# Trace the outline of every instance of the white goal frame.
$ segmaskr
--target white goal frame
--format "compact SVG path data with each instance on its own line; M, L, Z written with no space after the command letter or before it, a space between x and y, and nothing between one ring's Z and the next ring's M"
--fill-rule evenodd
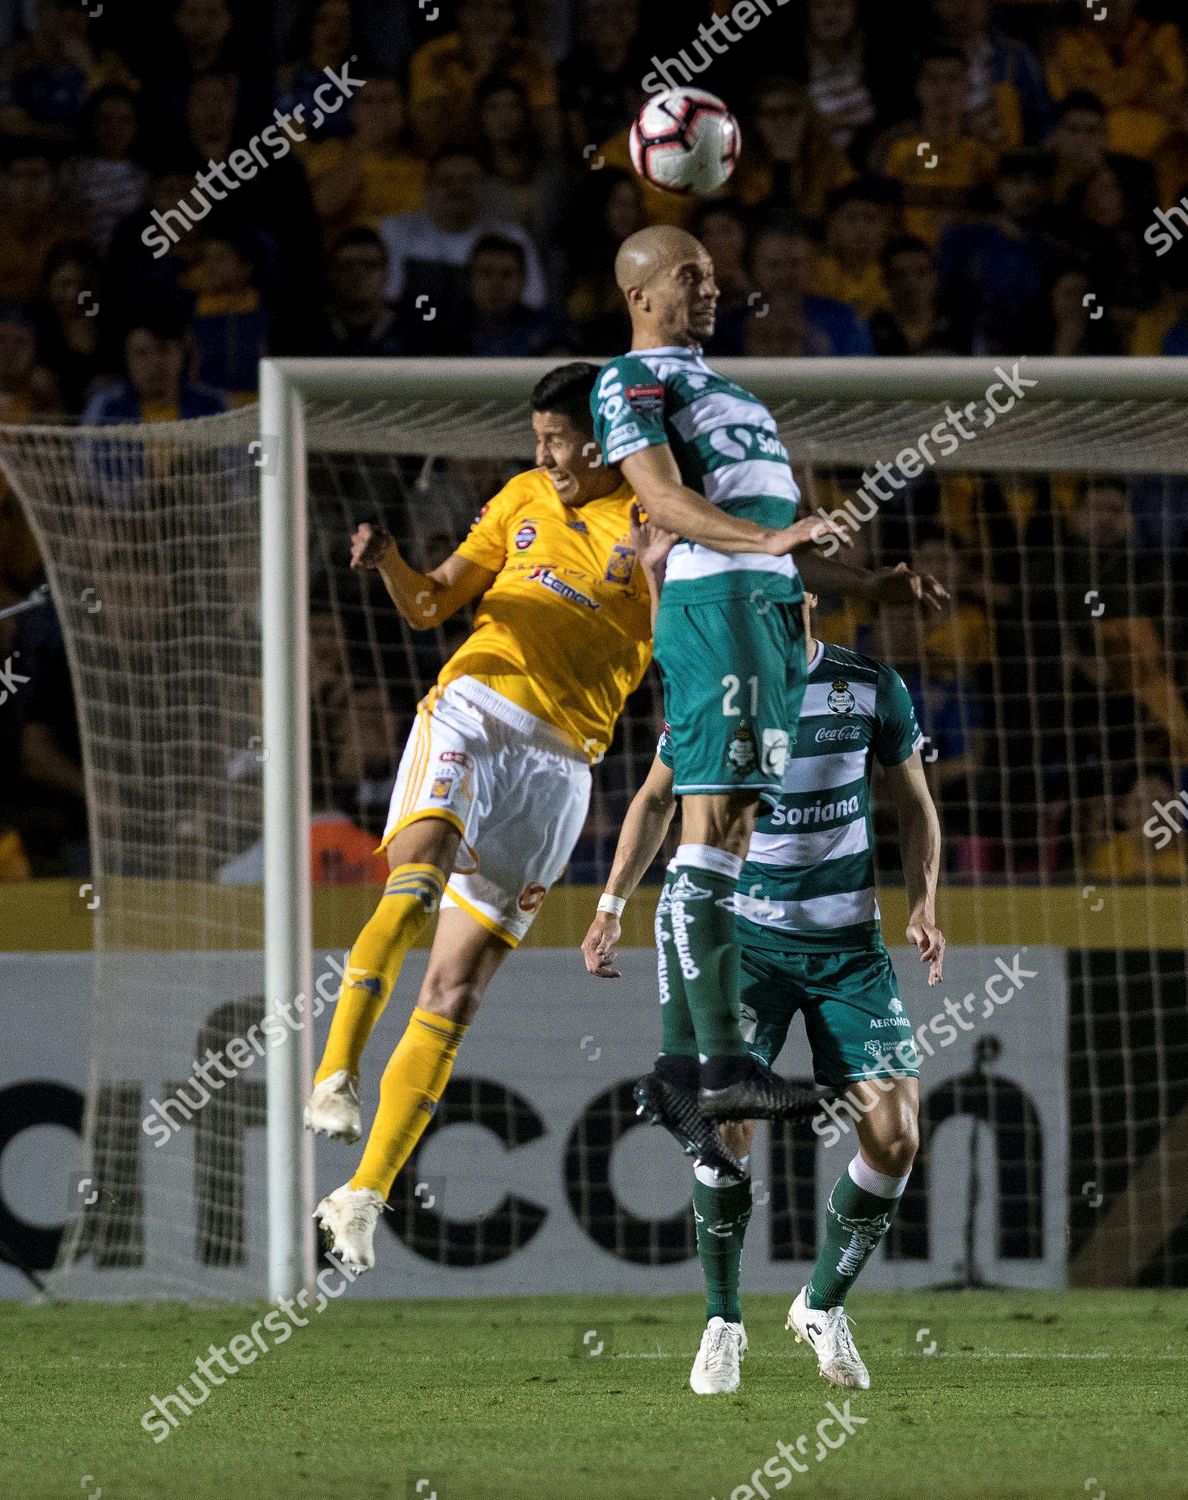
M480 400L525 404L534 382L562 361L553 359L266 359L260 365L260 447L255 460L261 472L261 624L263 689L264 974L266 1012L281 1019L279 1003L312 993L310 880L307 842L310 817L310 752L308 622L307 403L390 402L397 420L402 402L449 404ZM895 402L953 404L985 400L988 390L1016 360L948 357L920 358L723 359L714 366L771 405L797 400L870 405L873 419ZM312 1076L313 1041L308 1026L295 1032L282 1023L267 1056L268 1292L273 1299L312 1287L315 1267L312 1138L303 1130L303 1104ZM1024 404L1031 411L1049 400L1180 405L1188 417L1188 363L1168 358L1027 358L1022 373L1038 383ZM964 447L941 468L964 469L984 466L985 455L1004 446L988 436L974 454ZM812 459L815 444L811 439L792 458Z

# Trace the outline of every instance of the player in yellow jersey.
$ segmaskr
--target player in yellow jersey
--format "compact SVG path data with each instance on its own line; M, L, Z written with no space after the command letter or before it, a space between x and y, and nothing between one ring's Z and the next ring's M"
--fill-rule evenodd
M377 568L402 618L414 628L430 628L478 598L474 627L421 704L398 770L383 845L391 873L380 902L351 950L325 1051L306 1110L306 1127L349 1141L361 1136L357 1080L361 1053L417 934L442 906L425 977L407 1029L385 1069L377 1113L356 1175L321 1201L316 1214L341 1259L364 1269L374 1264L374 1228L394 1182L441 1099L462 1037L498 967L526 933L551 884L562 874L584 823L591 787L590 764L602 757L627 697L641 681L651 658L651 611L665 540L640 521L634 495L614 467L598 466L588 403L597 368L581 363L561 366L540 381L530 398L538 467L515 477L486 505L456 552L428 575L411 568L383 529L364 524L353 538L352 566Z

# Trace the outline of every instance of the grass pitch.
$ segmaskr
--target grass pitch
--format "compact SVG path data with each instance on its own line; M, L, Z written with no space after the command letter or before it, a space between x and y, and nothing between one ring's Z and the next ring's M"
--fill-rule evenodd
M263 1500L267 1497L438 1500L742 1500L799 1493L834 1500L1041 1500L1188 1497L1183 1425L1188 1386L1188 1293L857 1294L851 1299L857 1342L872 1372L873 1388L848 1398L854 1432L838 1444L840 1427L816 1429L845 1396L819 1379L814 1360L781 1329L788 1298L749 1296L744 1301L750 1345L739 1394L698 1399L686 1385L702 1322L698 1298L571 1297L396 1303L344 1298L229 1380L158 1446L139 1425L152 1395L162 1396L193 1374L193 1359L249 1328L257 1310L222 1307L0 1306L0 1495L7 1500ZM808 1469L781 1482L777 1444L782 1440Z

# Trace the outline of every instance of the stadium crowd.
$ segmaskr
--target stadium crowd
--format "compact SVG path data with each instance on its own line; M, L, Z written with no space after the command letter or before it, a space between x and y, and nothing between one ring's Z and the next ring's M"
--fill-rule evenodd
M680 222L701 236L714 257L723 298L710 355L1188 354L1188 210L1188 23L1172 0L1111 0L1107 8L983 0L783 0L747 30L729 24L740 4L627 0L442 0L432 7L346 0L254 7L241 0L173 0L151 8L44 0L11 9L0 42L0 421L66 416L97 424L200 416L253 401L260 355L601 355L626 347L629 329L610 267L619 241L645 222ZM955 871L1058 874L1086 856L1067 809L1078 756L1121 767L1095 815L1094 851L1128 834L1123 796L1143 775L1174 788L1188 755L1182 652L1160 622L1185 618L1167 549L1184 546L1182 494L1050 481L1020 491L976 479L913 487L866 540L880 560L906 541L955 586L955 612L928 635L851 614L827 614L831 638L892 657L910 681L934 742ZM18 649L28 681L0 717L0 879L86 868L84 794L60 634L45 611L0 623L0 666ZM702 202L655 192L630 172L626 127L651 88L666 83L704 86L726 98L742 122L743 156L726 190ZM1054 691L1073 673L1091 724L1131 724L1103 750L1063 728L1016 764L1007 730L1039 687L1023 670L1045 621L1064 617L1052 581L1020 575L1057 545L1080 580L1111 590L1111 625L1041 668ZM0 493L0 608L21 598L39 577L40 560L11 493ZM1007 808L1066 808L1025 839L1003 827ZM269 161L245 180L212 171L272 139Z

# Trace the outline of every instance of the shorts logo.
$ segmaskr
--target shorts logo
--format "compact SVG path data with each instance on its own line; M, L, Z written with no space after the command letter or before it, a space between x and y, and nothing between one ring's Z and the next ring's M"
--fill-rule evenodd
M519 910L525 913L536 913L540 908L546 893L546 887L538 883L529 883L523 889L518 897L517 904Z
M892 1013L897 1015L902 1013L904 1008L902 1003L897 997L893 997L889 1002L889 1008Z
M613 545L603 581L621 585L626 585L630 583L634 569L636 558L636 551L626 543L622 542Z
M454 750L445 750L439 754L438 759L440 763L460 765L467 768L471 766L471 758L468 753Z
M786 766L789 744L788 732L781 729L765 728L762 732L762 756L761 763L763 771L782 779Z
M537 533L535 525L531 522L524 522L515 535L514 542L516 549L522 551L528 549L536 539Z
M637 411L644 413L652 413L662 410L664 398L664 384L656 384L628 386L625 393L628 403Z
M827 698L827 705L833 713L846 714L852 713L856 705L856 700L845 679L836 679L832 685L832 689Z
M758 763L755 738L752 730L746 722L741 722L730 738L727 750L727 760L730 770L737 776L745 776L754 771Z
M444 801L451 797L455 784L455 773L448 771L435 777L430 792L430 799Z
M551 567L539 566L531 569L529 577L563 599L580 607L592 610L601 609L599 602L557 577Z

